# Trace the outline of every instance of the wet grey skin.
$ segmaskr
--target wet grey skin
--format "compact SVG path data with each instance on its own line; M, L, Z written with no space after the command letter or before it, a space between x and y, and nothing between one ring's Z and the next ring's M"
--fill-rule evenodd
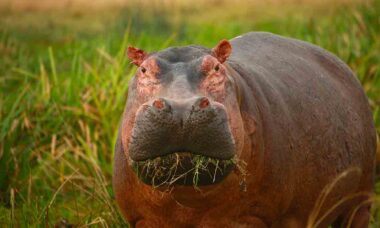
M129 146L129 154L136 172L146 172L137 174L145 183L154 185L154 181L158 182L188 173L173 183L189 185L193 184L205 185L217 183L227 176L234 166L231 162L235 155L235 146L228 120L228 116L223 105L214 101L212 95L208 97L199 94L197 90L204 76L200 68L202 59L205 55L210 54L210 49L198 46L189 46L178 48L169 48L151 55L156 61L160 69L159 78L161 87L160 94L141 106L137 112ZM192 155L200 155L206 160L220 161L220 164L229 163L222 169L209 162L203 169L197 170L199 180L194 183L194 162L187 156L181 156L181 166L176 174L167 174L164 178L152 180L154 175L143 170L144 164L158 158L179 152L185 152ZM153 103L157 100L161 102L162 107L157 108ZM199 106L202 101L206 101L208 105L204 107ZM171 166L167 162L160 165Z

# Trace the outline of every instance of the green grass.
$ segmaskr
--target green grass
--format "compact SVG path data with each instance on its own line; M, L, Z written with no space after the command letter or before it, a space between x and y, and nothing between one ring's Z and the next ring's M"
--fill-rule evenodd
M52 226L66 219L70 224L81 225L120 226L125 224L115 205L111 185L113 149L119 122L125 103L129 80L133 73L133 68L125 57L125 49L129 44L151 51L174 45L200 44L211 47L224 38L230 38L249 31L268 31L308 41L324 47L342 58L357 74L369 97L377 128L380 129L380 1L376 0L366 5L341 7L327 7L317 10L303 5L260 7L220 4L209 4L205 6L152 8L142 5L115 10L106 10L91 14L79 10L43 12L0 12L0 225L25 226ZM378 196L373 210L372 227L380 226L380 201ZM376 193L380 194L380 184L378 180Z
M187 153L176 153L142 161L135 161L129 160L130 164L140 179L141 179L146 183L150 183L154 189L161 187L161 189L170 191L170 187L177 183L181 183L185 184L187 183L197 189L202 175L205 180L209 180L213 183L216 183L216 177L230 171L234 164L235 165L243 178L241 180L245 185L246 167L245 162L240 160L236 157L230 159L224 160L217 159L200 155L196 155ZM190 169L182 168L187 166L186 163L191 163L193 168Z

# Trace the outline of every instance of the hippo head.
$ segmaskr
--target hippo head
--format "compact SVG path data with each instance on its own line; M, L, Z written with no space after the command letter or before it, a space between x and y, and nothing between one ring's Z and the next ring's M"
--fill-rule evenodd
M144 183L156 186L165 185L208 185L215 184L225 179L234 168L236 160L242 150L244 131L240 112L238 90L225 62L231 52L231 44L225 39L212 49L199 46L174 47L150 54L140 49L128 47L128 56L134 64L138 66L137 72L130 82L127 105L125 110L122 128L122 141L124 150L135 173Z

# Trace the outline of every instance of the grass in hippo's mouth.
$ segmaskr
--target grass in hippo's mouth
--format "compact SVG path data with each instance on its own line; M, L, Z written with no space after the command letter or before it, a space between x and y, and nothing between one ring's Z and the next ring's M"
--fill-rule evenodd
M142 161L131 161L132 166L141 180L149 180L149 183L154 187L169 186L191 177L191 183L195 188L199 185L201 176L206 176L209 181L209 184L216 183L217 178L226 174L230 171L235 168L239 173L242 176L241 185L245 185L245 177L246 173L245 166L245 162L236 157L226 160L217 159L201 155L197 155L189 153L174 153Z

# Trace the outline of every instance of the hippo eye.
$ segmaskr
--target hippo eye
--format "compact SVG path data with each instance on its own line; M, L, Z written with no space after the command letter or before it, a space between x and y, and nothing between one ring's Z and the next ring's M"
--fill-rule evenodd
M215 71L219 71L220 67L218 63L214 68Z
M142 67L141 68L141 72L144 73L146 72L146 68Z

